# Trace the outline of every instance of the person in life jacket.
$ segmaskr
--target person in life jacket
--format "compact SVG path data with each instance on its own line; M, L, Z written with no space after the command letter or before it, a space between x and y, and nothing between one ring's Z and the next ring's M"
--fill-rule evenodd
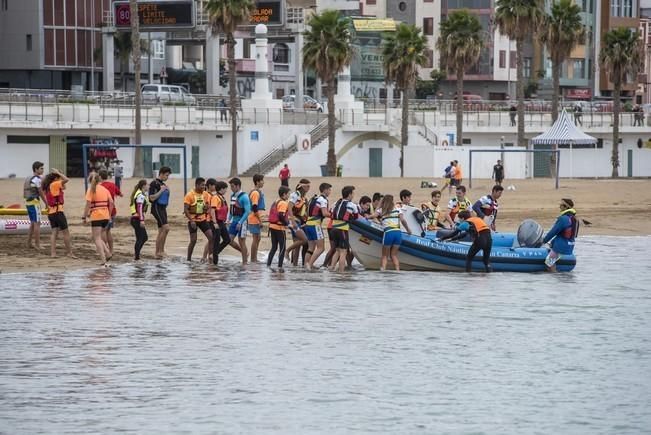
M308 240L308 246L307 255L305 261L305 268L312 269L316 261L325 250L325 243L322 225L324 218L331 218L328 206L328 197L332 190L332 185L328 183L321 183L319 187L320 194L313 197L308 203L307 211L308 217L304 229L306 235Z
M375 216L376 212L380 206L382 200L384 195L378 192L375 192L372 197L371 216Z
M169 203L170 195L170 191L168 187L165 183L168 179L172 171L170 167L166 166L162 166L159 170L157 178L150 183L149 192L149 199L151 206L151 213L154 217L157 223L158 229L158 234L156 239L155 252L155 259L161 259L165 257L165 246L167 237L170 229L168 221L167 211L167 207Z
M333 227L331 232L332 236L331 242L337 250L332 260L332 269L336 270L339 263L338 269L341 273L345 270L348 250L350 249L349 238L349 222L358 218L359 212L357 205L353 201L355 186L345 186L342 190L342 196L335 204L332 211L332 218Z
M483 196L473 204L472 209L478 217L482 219L490 226L491 230L496 231L496 227L495 223L498 211L498 200L502 195L504 188L500 185L494 185L490 194Z
M117 209L115 206L116 197L122 197L123 195L121 191L119 186L115 183L109 181L109 174L106 169L102 169L98 171L101 181L100 185L108 190L113 200L114 204L113 210L109 222L108 226L102 231L104 232L103 236L109 247L112 256L113 254L113 242L112 231L111 231L115 224L115 217L117 214Z
M72 253L70 234L66 217L64 213L64 191L69 179L56 168L52 168L51 173L48 174L43 181L42 186L48 208L48 219L52 228L51 237L51 258L56 257L56 243L59 233L62 234L66 251L66 255L71 258L78 258Z
M444 187L442 188L448 187L448 195L451 195L452 191L453 185L452 181L454 173L454 161L450 161L450 163L444 170L444 176L445 180Z
M459 186L462 184L463 178L463 174L461 166L458 161L459 160L454 160L453 163L454 163L453 168L452 178L451 182L452 182L454 186Z
M395 205L392 195L385 195L381 204L381 212L379 217L383 227L382 253L380 271L385 270L390 256L394 267L396 271L400 271L400 265L398 257L398 253L402 240L401 222L410 235L411 231L404 217L402 208Z
M148 195L144 193L147 192L148 183L147 180L142 179L135 185L133 190L130 195L130 212L131 216L130 223L134 231L136 239L134 246L134 260L138 261L140 258L141 251L144 245L148 241L148 236L145 224L145 215L149 206Z
M228 217L229 205L225 197L229 185L223 181L216 181L212 179L207 180L208 191L212 194L210 208L211 221L215 224L213 231L212 256L213 264L217 265L220 253L230 244L231 240L228 230L227 221ZM239 244L236 249L239 251Z
M576 216L576 211L574 208L574 202L570 199L562 199L559 205L561 212L554 225L543 238L543 243L547 243L551 241L551 249L545 260L545 264L548 270L552 272L556 272L556 263L565 256L573 254L575 244L575 240L579 232L579 222Z
M241 180L238 178L232 178L229 182L230 188L232 192L230 204L230 217L229 234L231 237L231 246L236 250L238 246L242 257L242 264L247 264L248 260L248 250L246 244L247 228L248 217L251 211L251 205L249 195L242 190Z
M248 230L252 236L250 261L253 263L258 263L258 250L261 238L262 216L266 208L265 203L265 197L262 189L264 185L264 175L256 174L253 177L254 188L249 194L251 205L251 212L248 217Z
M45 196L41 187L42 183L42 178L44 171L44 163L37 161L32 164L33 174L25 179L23 188L24 192L23 194L30 223L27 243L27 247L35 249L40 251L41 247L40 242L41 208L41 201L46 202Z
M447 228L444 217L439 204L442 195L440 190L434 190L431 194L431 201L421 204L421 209L425 218L427 226L427 231L436 231L439 229L443 229Z
M100 176L96 172L89 177L89 187L85 195L86 203L82 219L85 224L90 218L92 237L102 266L108 267L108 261L111 259L112 255L104 235L104 230L109 224L111 217L111 213L114 206L113 200L109 191L100 184L101 180Z
M267 266L270 267L273 261L274 256L278 251L278 266L281 271L282 269L285 256L286 240L286 233L285 229L290 225L289 216L289 203L288 201L290 189L285 186L281 186L278 191L279 198L273 203L270 209L268 218L269 222L269 232L272 245L267 258Z
M217 180L213 178L208 178L206 181L206 191L210 196L210 200L207 207L207 220L211 230L213 237L210 241L206 241L203 252L201 260L202 263L207 263L211 259L214 249L214 241L215 235L217 231L216 222L216 217L212 206L215 194L216 194L216 188Z
M466 197L466 187L462 185L456 188L455 197L450 199L448 203L447 212L445 219L446 223L447 221L452 228L457 222L456 218L459 212L466 210L470 210L472 206L472 202Z
M191 261L193 252L197 239L197 230L200 229L210 244L210 250L212 250L212 244L213 236L211 227L209 221L209 211L211 199L211 195L205 191L206 183L205 178L199 177L195 179L195 185L194 189L187 193L184 199L184 214L188 220L188 229L190 236L190 240L187 252L187 262Z
M489 227L481 218L473 217L470 210L462 210L458 215L460 221L456 226L453 232L441 238L440 240L449 240L451 241L461 239L470 234L473 241L466 256L465 267L467 272L471 272L472 268L472 262L476 254L482 249L483 255L483 259L484 269L487 273L492 271L490 260L490 255L492 247L492 240L491 231Z
M303 264L305 264L305 260L308 248L308 240L303 228L307 220L307 195L310 190L310 181L306 179L301 179L296 187L296 189L289 197L289 215L290 223L294 223L290 227L293 243L286 249L286 256L291 256L292 264L296 266L298 264L299 254L303 259Z

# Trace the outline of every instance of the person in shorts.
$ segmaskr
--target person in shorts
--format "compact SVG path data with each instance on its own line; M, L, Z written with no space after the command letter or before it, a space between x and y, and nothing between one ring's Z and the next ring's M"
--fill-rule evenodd
M108 266L108 262L112 256L108 245L104 239L103 234L110 222L113 205L113 200L109 191L104 187L100 185L101 178L97 173L90 175L89 184L90 184L85 196L86 203L82 219L85 224L89 218L91 225L92 237L102 266Z
M211 196L206 190L206 180L199 176L195 181L195 187L192 191L188 192L184 199L184 214L188 220L188 229L190 236L190 240L187 252L187 261L191 262L193 251L197 241L197 231L200 229L207 239L209 244L209 252L212 252L213 234L209 216L211 200Z
M100 185L108 190L111 195L114 205L109 223L105 229L103 236L109 248L111 255L113 255L113 240L112 231L111 231L115 224L115 218L117 214L117 210L115 206L116 197L122 197L123 195L118 185L108 180L109 175L108 170L102 169L98 171L101 181Z
M229 234L231 238L231 245L235 249L239 249L241 253L243 266L248 263L248 252L246 244L247 228L248 217L251 211L251 205L249 195L242 190L241 180L236 177L229 181L230 188L232 192L231 196L230 211L230 217Z
M347 262L347 254L350 247L349 240L349 222L357 218L359 211L357 206L353 201L355 186L345 186L342 190L342 196L335 204L332 211L333 228L331 233L332 237L331 243L336 247L337 251L332 261L332 266L333 270L337 270L337 263L339 264L338 271L344 272Z
M42 184L42 178L44 171L44 163L37 161L32 164L33 174L24 181L24 197L30 223L30 227L29 231L27 244L28 248L33 248L37 250L41 250L40 241L41 211L41 201L46 202L41 186Z
M169 226L167 212L167 207L169 203L170 195L170 191L168 187L165 183L168 179L171 173L171 168L166 166L162 166L159 171L158 177L150 183L149 194L148 194L151 205L151 212L157 222L158 230L158 234L156 239L155 258L160 259L164 258L165 254L165 247L166 241L169 231Z
M264 185L264 175L256 174L253 177L254 189L249 193L249 197L251 204L251 212L248 217L248 232L252 235L251 252L250 258L251 263L257 263L258 259L257 255L261 238L261 234L262 220L261 222L262 213L265 209L265 197L262 189Z
M51 237L51 257L56 258L56 243L59 233L62 234L66 251L66 255L71 258L77 258L72 252L70 234L66 217L64 213L64 191L69 179L56 168L52 168L51 172L47 175L43 181L42 186L48 208L48 219L52 228Z

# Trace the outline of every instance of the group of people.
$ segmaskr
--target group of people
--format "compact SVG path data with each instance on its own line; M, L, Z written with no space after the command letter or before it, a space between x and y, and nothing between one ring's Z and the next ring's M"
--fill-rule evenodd
M277 265L281 270L286 260L297 266L300 260L306 269L316 268L318 259L325 253L322 266L342 271L351 264L353 258L349 241L350 222L360 217L376 221L383 229L381 268L385 269L390 259L395 270L400 270L398 254L403 232L420 234L424 228L410 228L403 214L411 206L412 192L402 189L397 200L390 194L375 193L372 197L364 196L354 203L355 186L344 186L338 199L331 204L333 186L326 182L319 184L318 193L310 196L311 184L308 179L301 179L293 191L287 186L281 185L274 200L268 208L264 190L264 175L255 174L253 180L254 188L246 193L242 188L242 181L236 177L227 182L198 177L192 190L184 196L183 213L186 219L189 238L186 260L191 262L199 230L207 239L202 251L202 261L218 264L220 254L228 245L240 252L242 264L257 262L264 221L267 221L271 247L266 262L271 267L277 254ZM491 231L495 231L500 198L505 188L496 183L490 193L473 202L466 198L466 187L458 184L444 211L441 205L441 190L431 192L431 200L420 205L427 231L452 230L441 240L454 240L470 235L473 241L467 257L466 268L470 270L472 259L482 249L485 271L490 271ZM51 241L51 256L55 258L57 238L62 235L67 255L76 259L71 247L68 224L64 211L64 192L69 179L55 168L43 178L43 162L33 162L33 175L25 179L24 194L31 224L28 239L28 245L40 250L40 201L45 202L52 230ZM139 260L148 236L145 224L147 211L155 218L159 230L155 246L155 258L164 258L169 225L167 209L171 193L166 183L172 171L169 167L161 167L155 180L150 183L144 179L138 181L129 194L130 222L135 234L134 259ZM124 195L118 186L110 180L106 169L90 174L82 222L90 223L93 240L102 265L107 265L113 255L113 238L111 233L117 213L115 198ZM562 255L571 254L578 227L572 201L564 198L560 217L545 238L546 242L554 239L547 263L550 270ZM325 234L331 245L326 253ZM292 244L287 244L287 230L291 236ZM230 200L225 199L230 189ZM250 234L251 244L246 245Z

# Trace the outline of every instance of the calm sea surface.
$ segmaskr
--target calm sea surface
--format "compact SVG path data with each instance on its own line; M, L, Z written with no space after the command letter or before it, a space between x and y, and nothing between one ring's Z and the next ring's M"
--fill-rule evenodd
M344 274L288 270L283 274L261 267L239 268L234 260L218 269L175 262L117 266L113 269L25 275L0 274L0 433L68 433L358 433L362 432L504 434L651 434L651 261L648 254L651 237L623 238L580 238L577 269L571 274L522 274L382 273L359 270Z

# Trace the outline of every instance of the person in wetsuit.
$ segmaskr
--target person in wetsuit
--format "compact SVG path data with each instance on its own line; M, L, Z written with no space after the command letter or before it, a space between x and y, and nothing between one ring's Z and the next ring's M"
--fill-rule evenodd
M456 240L461 239L470 233L473 242L468 251L466 258L465 266L467 272L471 272L472 262L476 254L481 250L483 251L483 259L484 267L486 272L491 272L492 268L490 262L490 254L492 247L492 240L491 231L487 224L482 219L477 217L472 217L470 210L464 210L459 212L458 216L461 221L456 225L455 229L452 233L441 238L440 240Z

